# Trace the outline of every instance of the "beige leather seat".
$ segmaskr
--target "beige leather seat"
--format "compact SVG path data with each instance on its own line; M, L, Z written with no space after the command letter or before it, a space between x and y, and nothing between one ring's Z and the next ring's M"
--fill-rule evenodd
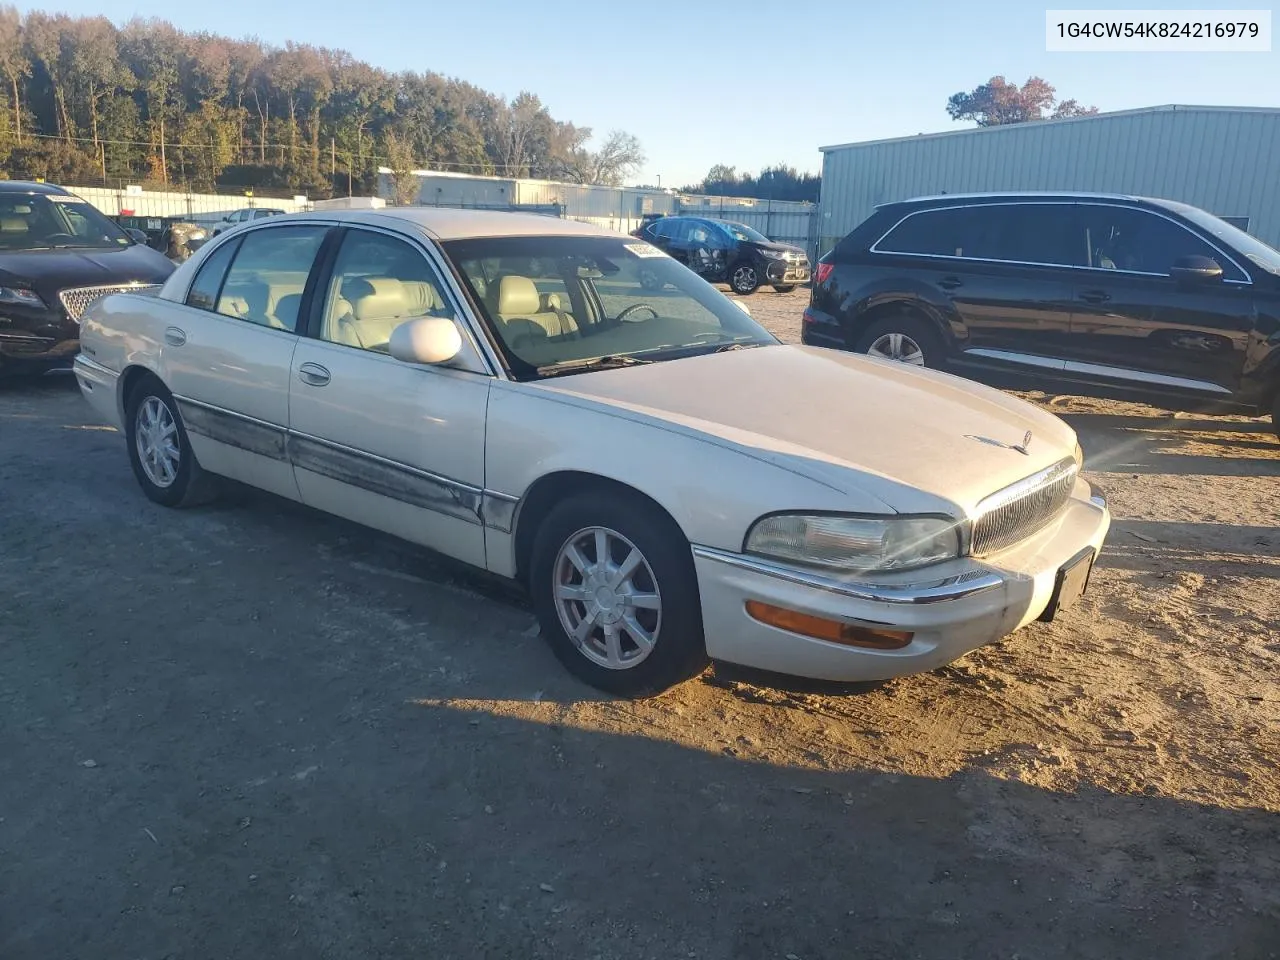
M491 309L497 320L505 329L509 343L528 337L538 339L563 336L578 336L578 327L571 314L565 312L558 294L540 295L533 280L523 276L507 275L490 288L495 291L491 300Z
M5 216L0 218L0 234L13 235L25 235L29 230L28 222L26 218L18 216Z

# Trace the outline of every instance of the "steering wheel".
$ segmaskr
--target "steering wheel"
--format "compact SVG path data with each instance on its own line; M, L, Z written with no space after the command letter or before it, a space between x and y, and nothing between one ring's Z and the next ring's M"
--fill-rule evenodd
M736 339L733 335L723 331L712 331L699 333L694 335L694 340L702 340L706 339L715 342L722 342Z
M632 313L642 309L648 309L652 315L652 319L658 318L659 314L653 306L647 303L641 302L627 307L620 312L615 319L615 322L641 322L634 320L627 320Z

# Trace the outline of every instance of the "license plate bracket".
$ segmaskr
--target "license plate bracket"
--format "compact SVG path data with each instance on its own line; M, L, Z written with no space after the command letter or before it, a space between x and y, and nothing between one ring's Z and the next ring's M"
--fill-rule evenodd
M1073 605L1087 590L1096 554L1092 547L1083 549L1057 571L1053 593L1049 603L1039 618L1042 622L1052 622L1059 613Z

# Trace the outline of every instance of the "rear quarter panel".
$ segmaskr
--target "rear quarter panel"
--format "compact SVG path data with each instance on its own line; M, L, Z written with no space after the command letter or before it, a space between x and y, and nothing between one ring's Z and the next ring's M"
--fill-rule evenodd
M82 352L97 363L119 374L131 367L144 368L162 377L162 350L164 329L171 324L176 305L156 297L133 294L112 294L98 301L90 307L82 317L80 339ZM126 378L121 376L117 383L116 409L117 425L123 422L123 407Z

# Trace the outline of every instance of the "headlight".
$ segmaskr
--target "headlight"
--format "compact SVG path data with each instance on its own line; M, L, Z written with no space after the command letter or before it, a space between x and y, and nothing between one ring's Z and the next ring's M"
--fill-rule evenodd
M747 553L803 565L862 572L912 569L961 556L961 534L959 522L949 518L932 516L899 516L867 517L782 514L763 518L755 523L748 534L745 549Z
M36 292L28 288L16 287L0 287L0 303L6 303L37 307L45 307L44 302Z

